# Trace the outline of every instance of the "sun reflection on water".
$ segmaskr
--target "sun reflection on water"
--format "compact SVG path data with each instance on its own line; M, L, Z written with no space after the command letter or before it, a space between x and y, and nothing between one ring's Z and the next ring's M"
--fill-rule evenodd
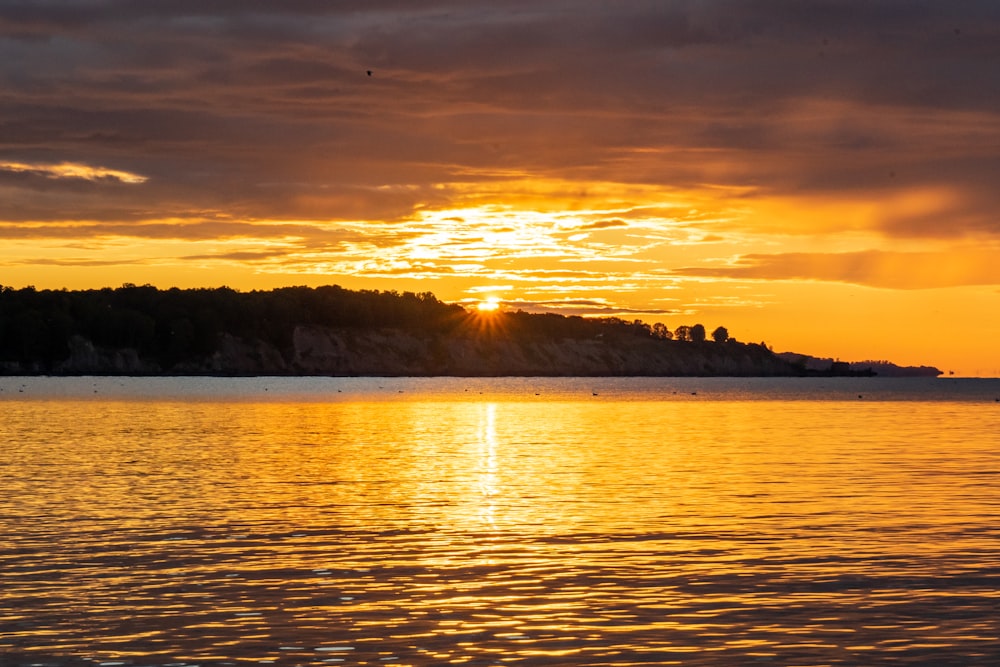
M488 403L481 406L483 412L483 416L479 442L481 459L480 468L479 484L482 497L481 520L491 529L496 529L495 515L496 511L495 498L499 492L498 485L497 465L496 408L496 403Z

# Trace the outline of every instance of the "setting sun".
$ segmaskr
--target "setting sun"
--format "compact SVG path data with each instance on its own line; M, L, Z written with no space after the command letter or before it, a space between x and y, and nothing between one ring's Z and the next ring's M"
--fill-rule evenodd
M482 313L499 311L500 306L500 302L498 298L494 297L491 297L483 301L478 302L476 309Z

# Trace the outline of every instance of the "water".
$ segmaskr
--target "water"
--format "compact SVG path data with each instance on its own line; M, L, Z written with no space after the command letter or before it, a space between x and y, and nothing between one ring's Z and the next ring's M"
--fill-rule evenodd
M0 384L0 665L275 665L992 664L1000 660L1000 381L963 379L743 379L7 378Z

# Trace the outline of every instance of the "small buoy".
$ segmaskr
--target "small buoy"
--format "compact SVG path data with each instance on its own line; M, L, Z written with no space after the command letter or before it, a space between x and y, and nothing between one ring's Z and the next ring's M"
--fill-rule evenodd
M858 398L861 399L863 398L863 395L862 394L858 394Z

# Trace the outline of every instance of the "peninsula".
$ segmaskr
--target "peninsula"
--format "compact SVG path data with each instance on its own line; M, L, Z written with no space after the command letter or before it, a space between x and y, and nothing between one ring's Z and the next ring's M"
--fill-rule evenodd
M751 376L862 375L874 372L838 366L818 370L773 353L765 344L736 342L722 326L708 335L700 324L669 328L616 318L587 318L548 313L472 310L442 302L429 293L348 290L338 286L281 288L269 291L241 292L227 288L180 290L127 284L119 288L73 291L0 288L0 373L10 375L221 375L436 376Z

